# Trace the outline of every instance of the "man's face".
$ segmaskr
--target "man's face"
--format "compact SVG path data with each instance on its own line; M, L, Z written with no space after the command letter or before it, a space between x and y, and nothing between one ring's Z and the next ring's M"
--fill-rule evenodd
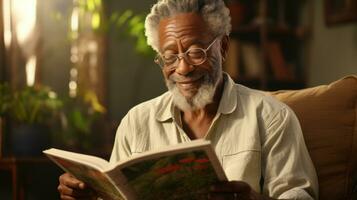
M189 104L186 106L177 105L182 109L194 109L201 108L212 101L216 87L222 75L221 66L222 59L220 51L221 49L219 38L212 46L207 53L207 58L205 62L199 65L191 65L183 58L178 61L175 69L170 70L164 67L163 72L167 85L170 91L173 92L174 100L176 104ZM200 15L193 13L184 13L168 18L162 20L159 25L159 46L161 54L174 54L183 53L192 48L200 48L205 49L214 41L215 37L212 35L205 22Z

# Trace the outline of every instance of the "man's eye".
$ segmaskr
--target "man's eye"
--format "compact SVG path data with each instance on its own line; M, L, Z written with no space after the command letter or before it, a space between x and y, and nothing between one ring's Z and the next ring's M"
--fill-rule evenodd
M204 56L204 52L200 49L192 49L188 52L188 56L191 58L202 58Z
M166 64L167 63L172 63L176 61L176 55L172 54L167 54L163 56L163 58Z

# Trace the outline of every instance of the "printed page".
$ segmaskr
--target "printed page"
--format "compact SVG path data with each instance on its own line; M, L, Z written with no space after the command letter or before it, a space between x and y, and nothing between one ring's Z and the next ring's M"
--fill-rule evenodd
M59 157L62 157L66 159L85 164L90 165L101 171L103 171L107 169L109 165L109 162L101 158L94 156L87 155L73 152L63 150L53 148L49 149L42 152L48 155L51 155Z
M160 154L155 154L147 153L145 157L141 156L140 158L126 162L114 169L109 172L111 174L117 173L126 178L124 180L120 180L121 183L125 183L124 187L129 189L122 193L130 192L130 199L144 199L148 200L167 199L206 199L210 186L219 181L223 181L227 179L214 151L208 142L203 147L201 146L191 147L187 149L182 149L175 151L171 151Z
M49 155L50 159L58 165L65 171L71 174L88 185L96 191L103 199L108 200L120 200L124 199L122 194L119 191L115 184L106 174L102 172L98 169L94 167L70 160L66 160L66 159L51 155Z

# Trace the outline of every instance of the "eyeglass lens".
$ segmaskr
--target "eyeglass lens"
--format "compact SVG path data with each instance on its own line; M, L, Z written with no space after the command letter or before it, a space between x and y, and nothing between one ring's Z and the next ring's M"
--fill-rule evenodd
M163 64L166 66L174 65L178 65L180 59L186 59L184 60L190 64L195 65L203 64L202 63L205 59L206 55L205 51L202 49L189 49L188 51L183 54L167 54L162 56Z
M206 50L207 52L217 39L217 37L205 50L201 48L196 48L188 49L185 53L175 54L168 53L166 54L159 55L155 58L155 62L160 65L161 68L166 67L171 69L177 67L178 64L180 59L185 59L185 60L188 64L195 65L199 65L205 62L205 61L207 57Z

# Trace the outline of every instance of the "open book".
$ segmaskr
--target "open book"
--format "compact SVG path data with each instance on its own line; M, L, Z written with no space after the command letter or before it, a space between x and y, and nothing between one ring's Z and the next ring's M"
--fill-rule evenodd
M162 148L158 151L149 151L132 157L114 164L110 164L105 160L94 156L90 156L56 149L45 150L44 153L65 171L71 174L91 187L105 200L130 199L145 199L149 200L166 199L206 199L209 188L211 185L219 181L226 181L227 179L222 167L209 141L203 140L193 140L195 141L183 143Z

